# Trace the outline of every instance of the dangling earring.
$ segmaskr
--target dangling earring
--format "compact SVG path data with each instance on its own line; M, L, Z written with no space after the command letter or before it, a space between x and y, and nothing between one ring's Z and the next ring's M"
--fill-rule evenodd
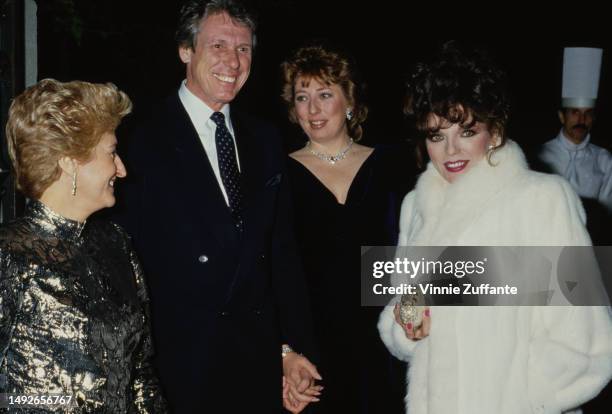
M492 166L496 166L498 164L494 164L492 161L492 156L493 156L495 151L497 148L497 146L493 144L489 144L487 148L487 151L486 156L488 164Z
M346 111L346 117L348 121L352 120L353 116L354 116L352 110L349 108L347 108Z
M72 186L72 196L76 196L77 188L77 176L76 169L73 173Z

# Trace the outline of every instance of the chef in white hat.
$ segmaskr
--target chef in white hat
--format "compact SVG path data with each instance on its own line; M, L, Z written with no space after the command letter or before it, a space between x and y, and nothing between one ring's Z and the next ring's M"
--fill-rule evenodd
M612 154L605 149L591 143L590 131L595 117L595 108L598 91L603 49L589 48L564 48L564 54L562 98L561 107L558 114L562 127L557 137L545 143L540 154L540 159L555 173L565 177L581 197L597 200L612 213Z

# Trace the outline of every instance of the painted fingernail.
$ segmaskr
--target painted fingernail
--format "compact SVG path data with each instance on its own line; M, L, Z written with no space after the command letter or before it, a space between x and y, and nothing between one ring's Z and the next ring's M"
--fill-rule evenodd
M428 309L426 309L424 313L425 316L428 317L430 316L430 310Z
M319 402L321 400L317 398L313 398L314 403L315 402Z
M410 330L412 329L412 323L408 323L406 326L407 329Z

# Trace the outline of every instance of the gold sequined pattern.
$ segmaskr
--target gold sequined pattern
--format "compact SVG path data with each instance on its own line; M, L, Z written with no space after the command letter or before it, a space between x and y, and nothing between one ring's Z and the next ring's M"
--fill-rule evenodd
M118 413L165 413L166 409L151 362L153 352L150 331L147 295L142 271L126 235L119 226L100 220L92 220L85 224L63 218L38 201L32 201L24 216L0 230L0 393L72 395L78 406L68 409L58 406L31 412Z

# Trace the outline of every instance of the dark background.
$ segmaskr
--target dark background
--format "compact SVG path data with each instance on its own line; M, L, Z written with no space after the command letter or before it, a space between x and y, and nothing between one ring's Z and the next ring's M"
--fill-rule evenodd
M453 38L474 39L474 45L486 47L501 67L507 71L510 84L511 115L508 127L509 136L519 142L528 153L533 153L544 141L554 138L560 129L557 113L561 90L563 46L603 47L604 53L596 121L592 132L593 142L611 149L612 139L604 129L612 115L611 86L612 82L611 41L592 33L593 26L605 31L607 26L596 21L601 12L582 4L575 8L559 9L560 17L554 17L551 9L536 17L532 9L508 3L490 3L475 16L477 6L433 4L435 10L421 11L412 1L401 8L401 2L261 0L252 2L260 15L257 44L251 76L234 104L275 123L285 132L288 150L300 145L302 135L298 128L289 124L280 95L281 87L279 65L294 49L308 39L321 38L343 45L345 50L355 58L367 88L367 99L370 115L364 127L364 143L371 145L382 143L405 143L410 137L410 130L402 114L403 81L412 64L424 57L445 40ZM147 112L156 101L176 91L185 74L173 38L180 1L118 0L38 0L38 27L39 79L51 77L64 81L77 79L95 82L114 82L135 102L133 119ZM586 408L585 413L604 412L610 391ZM413 171L413 160L408 154L405 158L405 171Z
M370 115L365 125L364 144L404 142L410 135L401 111L404 77L414 62L422 58L443 41L454 37L475 38L474 44L486 47L509 75L512 109L508 135L519 142L529 152L558 133L560 125L556 114L560 100L563 46L601 47L605 48L596 121L593 133L593 141L610 149L612 138L606 138L603 129L612 112L610 92L612 68L609 56L610 40L566 41L543 36L557 33L542 26L530 27L528 40L521 37L527 33L519 31L523 20L510 19L517 31L509 36L501 21L486 21L478 17L458 17L460 23L449 27L439 21L428 22L431 16L420 15L416 9L405 9L385 3L334 1L261 0L252 2L260 16L258 39L251 76L235 103L264 118L274 121L284 130L288 148L294 148L301 141L301 132L287 122L285 109L280 99L280 63L298 46L306 40L316 38L331 40L340 45L355 58L366 85ZM135 116L146 112L154 102L177 89L184 73L173 37L180 1L155 2L140 0L39 0L39 78L52 77L62 80L78 79L97 82L113 82L133 98Z

